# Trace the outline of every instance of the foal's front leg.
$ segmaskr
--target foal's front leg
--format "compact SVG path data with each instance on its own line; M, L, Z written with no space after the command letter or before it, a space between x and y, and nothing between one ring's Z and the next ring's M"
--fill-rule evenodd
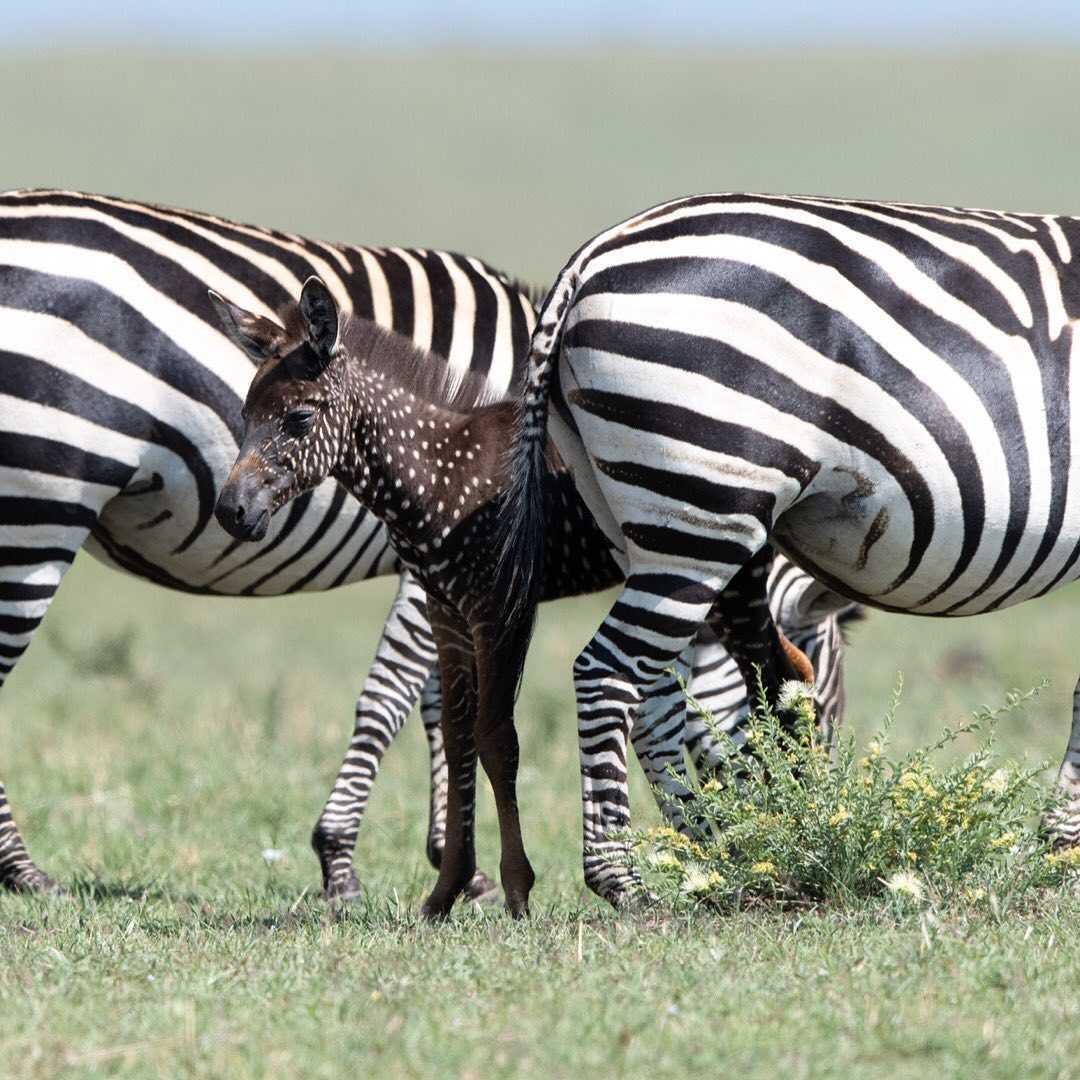
M430 791L428 835L426 849L429 860L436 870L440 869L445 844L448 784L448 771L442 731L442 697L440 681L436 672L426 684L421 694L420 713L430 752ZM493 898L497 892L497 886L482 870L477 869L466 890L467 898L484 902Z
M475 662L472 639L467 626L458 614L429 596L428 613L438 649L443 698L442 731L448 770L448 787L446 809L446 833L440 861L438 882L422 908L424 916L433 919L447 915L459 895L466 890L476 873L474 828L475 808L476 749L473 737L475 710Z

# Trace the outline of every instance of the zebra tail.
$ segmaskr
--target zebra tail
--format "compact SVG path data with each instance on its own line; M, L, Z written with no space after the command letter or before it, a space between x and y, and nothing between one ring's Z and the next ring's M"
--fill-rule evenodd
M564 322L578 286L577 272L569 264L560 274L540 310L531 340L524 395L519 405L516 430L508 452L507 485L504 491L496 539L497 560L494 577L495 595L501 599L504 624L508 629L528 625L530 635L543 586L545 542L544 481L546 470L547 422L553 366L558 356Z

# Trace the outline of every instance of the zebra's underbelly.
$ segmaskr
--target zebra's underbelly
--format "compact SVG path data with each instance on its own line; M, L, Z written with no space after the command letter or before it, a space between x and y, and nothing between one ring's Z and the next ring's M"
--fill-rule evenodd
M165 452L144 462L133 483L105 507L98 527L87 542L86 550L108 565L173 588L231 595L273 596L299 590L319 591L393 571L397 565L384 526L331 480L318 487L305 504L284 508L274 518L266 538L256 543L238 543L226 534L212 517L199 527L200 503L189 473Z
M844 595L874 606L926 615L970 615L1027 600L1080 575L1075 556L1080 552L1080 521L1064 519L1056 530L1048 527L1045 513L1020 524L1006 516L973 515L961 496L959 506L931 488L931 500L949 511L917 516L922 525L917 534L912 507L885 484L874 483L857 470L844 469L822 476L807 495L779 517L772 534L775 544L796 562Z

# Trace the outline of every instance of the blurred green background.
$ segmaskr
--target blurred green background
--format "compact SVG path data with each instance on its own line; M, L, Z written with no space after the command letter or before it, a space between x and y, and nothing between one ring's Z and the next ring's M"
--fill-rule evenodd
M0 185L80 188L195 208L336 241L449 247L474 254L535 283L548 282L580 242L637 209L675 195L712 190L752 190L874 197L1057 212L1080 211L1080 51L939 52L874 50L619 52L287 51L263 55L86 51L0 54ZM347 743L354 702L392 591L384 582L323 595L243 602L178 596L103 569L82 555L31 649L0 697L2 772L24 833L38 861L61 880L92 879L117 892L158 887L233 903L239 890L271 882L284 908L319 884L307 837ZM1074 589L1035 604L975 620L922 620L876 614L853 630L849 664L849 725L861 739L880 721L899 670L907 686L896 735L902 745L925 739L982 703L1000 703L1007 689L1052 680L1035 705L1003 722L1000 741L1010 755L1057 759L1065 746L1076 670ZM525 837L540 877L535 904L589 903L580 881L580 816L570 663L611 602L603 597L562 603L543 614L519 709ZM432 876L423 859L427 753L413 723L386 760L358 846L359 873L375 899L415 905ZM482 865L496 865L494 818L485 801L480 818ZM650 797L635 774L634 805L640 824L654 820ZM80 1031L78 994L63 1006L72 1031ZM46 1042L48 1010L24 1020ZM267 868L259 853L270 846L285 859ZM93 1046L90 1030L69 1037Z

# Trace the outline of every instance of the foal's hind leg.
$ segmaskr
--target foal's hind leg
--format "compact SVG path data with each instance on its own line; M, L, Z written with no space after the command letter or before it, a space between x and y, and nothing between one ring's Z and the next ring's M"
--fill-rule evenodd
M1057 776L1056 790L1061 799L1060 805L1044 817L1043 827L1057 849L1080 845L1080 680L1077 681L1073 696L1072 723L1068 745Z
M441 724L442 702L441 683L437 669L432 673L421 692L420 713L429 748L430 762L430 783L429 822L426 849L429 860L435 869L439 869L445 844L448 788L448 771ZM497 887L490 877L478 868L464 893L469 899L484 901L494 897Z

